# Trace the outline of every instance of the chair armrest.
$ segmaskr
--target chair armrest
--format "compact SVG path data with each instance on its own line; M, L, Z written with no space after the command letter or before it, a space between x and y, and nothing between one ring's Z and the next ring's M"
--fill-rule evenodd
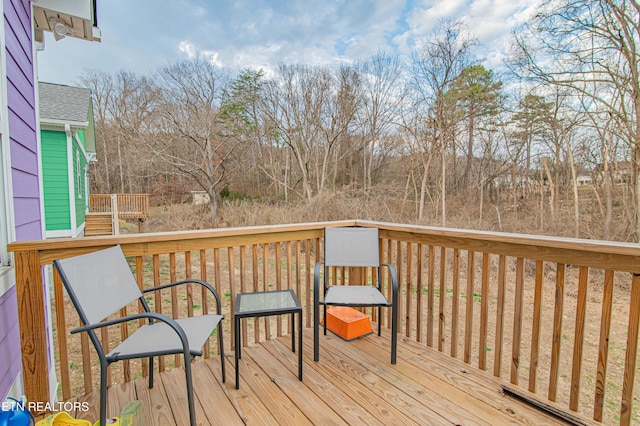
M134 320L147 318L153 320L157 320L168 323L170 326L172 322L180 329L182 329L180 325L171 318L163 314L152 312L141 312L141 313L129 315L124 317L117 318L107 321L87 325L76 328L69 332L72 334L93 330Z
M380 266L385 266L389 269L389 273L391 278L392 284L392 303L396 303L398 295L398 283L397 274L395 266L391 264L384 263ZM379 286L381 286L381 283L379 283Z
M322 265L324 265L324 262L320 261L315 264L314 271L314 293L318 294L320 278L320 273Z
M188 279L167 284L142 290L142 294L161 290L179 285L191 283L198 284L205 287L212 293L214 297L216 302L217 314L220 315L222 314L221 303L219 296L216 290L208 283L204 281L195 279Z
M182 344L185 357L190 353L190 350L187 336L182 327L173 319L163 314L152 312L145 312L131 315L95 324L86 325L75 329L70 332L72 334L93 330L134 320L147 318L153 321L160 321L165 323L171 327L178 335Z

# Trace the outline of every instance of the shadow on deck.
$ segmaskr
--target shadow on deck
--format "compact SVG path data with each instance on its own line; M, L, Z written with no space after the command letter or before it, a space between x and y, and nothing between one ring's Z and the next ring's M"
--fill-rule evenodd
M304 372L303 383L297 380L297 354L292 353L290 336L285 336L244 348L240 368L240 390L235 389L233 352L227 354L227 381L223 384L220 379L219 357L196 361L193 366L198 424L315 425L389 425L410 424L425 425L516 424L533 425L570 424L566 421L503 393L502 386L508 384L490 375L400 336L397 365L389 365L389 335L371 335L352 342L346 342L330 333L321 337L321 357L319 362L313 362L312 329L304 329ZM109 413L115 416L129 400L144 400L145 425L188 425L188 418L183 369L175 369L156 376L156 385L150 390L145 379L109 388ZM98 415L98 392L77 398L90 404L90 411L76 414L78 418L96 419ZM577 424L591 424L588 420L576 417Z

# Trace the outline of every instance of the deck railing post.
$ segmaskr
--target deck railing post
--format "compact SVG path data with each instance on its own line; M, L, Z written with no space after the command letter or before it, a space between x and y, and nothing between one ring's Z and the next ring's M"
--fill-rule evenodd
M111 205L112 225L112 229L113 235L119 235L119 211L118 194L111 194Z
M42 267L39 260L39 252L35 250L17 251L15 255L16 285L22 361L22 368L24 391L28 401L49 402L49 395L47 345L43 281Z

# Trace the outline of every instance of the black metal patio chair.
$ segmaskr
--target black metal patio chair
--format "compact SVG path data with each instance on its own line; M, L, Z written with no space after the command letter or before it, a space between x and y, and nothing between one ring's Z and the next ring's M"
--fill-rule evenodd
M205 282L197 280L185 280L148 289L141 291L130 269L121 247L116 246L87 254L59 260L53 262L80 318L83 325L70 333L87 332L91 341L97 352L100 363L100 424L105 426L107 414L107 367L117 361L138 358L149 358L149 388L153 387L153 357L171 354L183 354L188 403L191 426L196 424L191 366L192 357L202 355L202 346L217 327L219 349L223 383L225 379L225 366L221 306L220 298L214 288ZM173 319L160 313L151 312L143 294L187 283L194 283L206 287L214 296L217 308L217 313L177 319ZM96 333L97 329L139 319L149 320L114 348L106 353ZM142 305L144 312L109 320L104 320L137 299Z
M394 265L380 263L379 233L377 228L324 228L324 261L315 264L314 278L314 361L319 361L319 345L320 305L324 305L324 334L326 335L327 306L378 307L378 335L381 334L382 307L391 308L391 364L396 364L397 350L398 292L397 274ZM338 285L330 286L327 281L328 273L328 268L333 266L348 267L373 267L377 274L377 286L372 286L365 282L356 283L349 277L349 285ZM382 269L388 269L391 280L391 302L384 296L383 291ZM323 299L321 299L320 280L323 284L322 289ZM363 277L364 282L368 277Z

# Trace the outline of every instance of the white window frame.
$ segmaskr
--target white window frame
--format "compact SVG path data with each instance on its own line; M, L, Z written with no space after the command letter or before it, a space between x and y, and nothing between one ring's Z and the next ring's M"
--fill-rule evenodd
M85 214L89 212L89 202L90 198L89 187L89 178L90 174L89 169L89 165L88 158L85 163L84 172L84 183L85 205Z
M82 173L81 167L80 156L80 152L78 148L75 152L76 162L76 185L77 197L82 200L83 196Z
M5 170L11 170L7 167L8 161L8 138L2 136L7 134L4 129L6 122L3 115L0 119L0 297L15 285L15 275L12 263L12 257L7 250L7 244L11 241L15 239L13 229L13 213L9 201L9 197L12 192L8 182L11 179L5 178Z
M12 226L13 213L10 208L9 197L11 190L7 183L8 179L6 178L5 173L10 173L8 157L8 138L4 130L4 117L0 116L0 206L0 272L3 267L9 266L9 255L6 247L10 240L9 232Z

